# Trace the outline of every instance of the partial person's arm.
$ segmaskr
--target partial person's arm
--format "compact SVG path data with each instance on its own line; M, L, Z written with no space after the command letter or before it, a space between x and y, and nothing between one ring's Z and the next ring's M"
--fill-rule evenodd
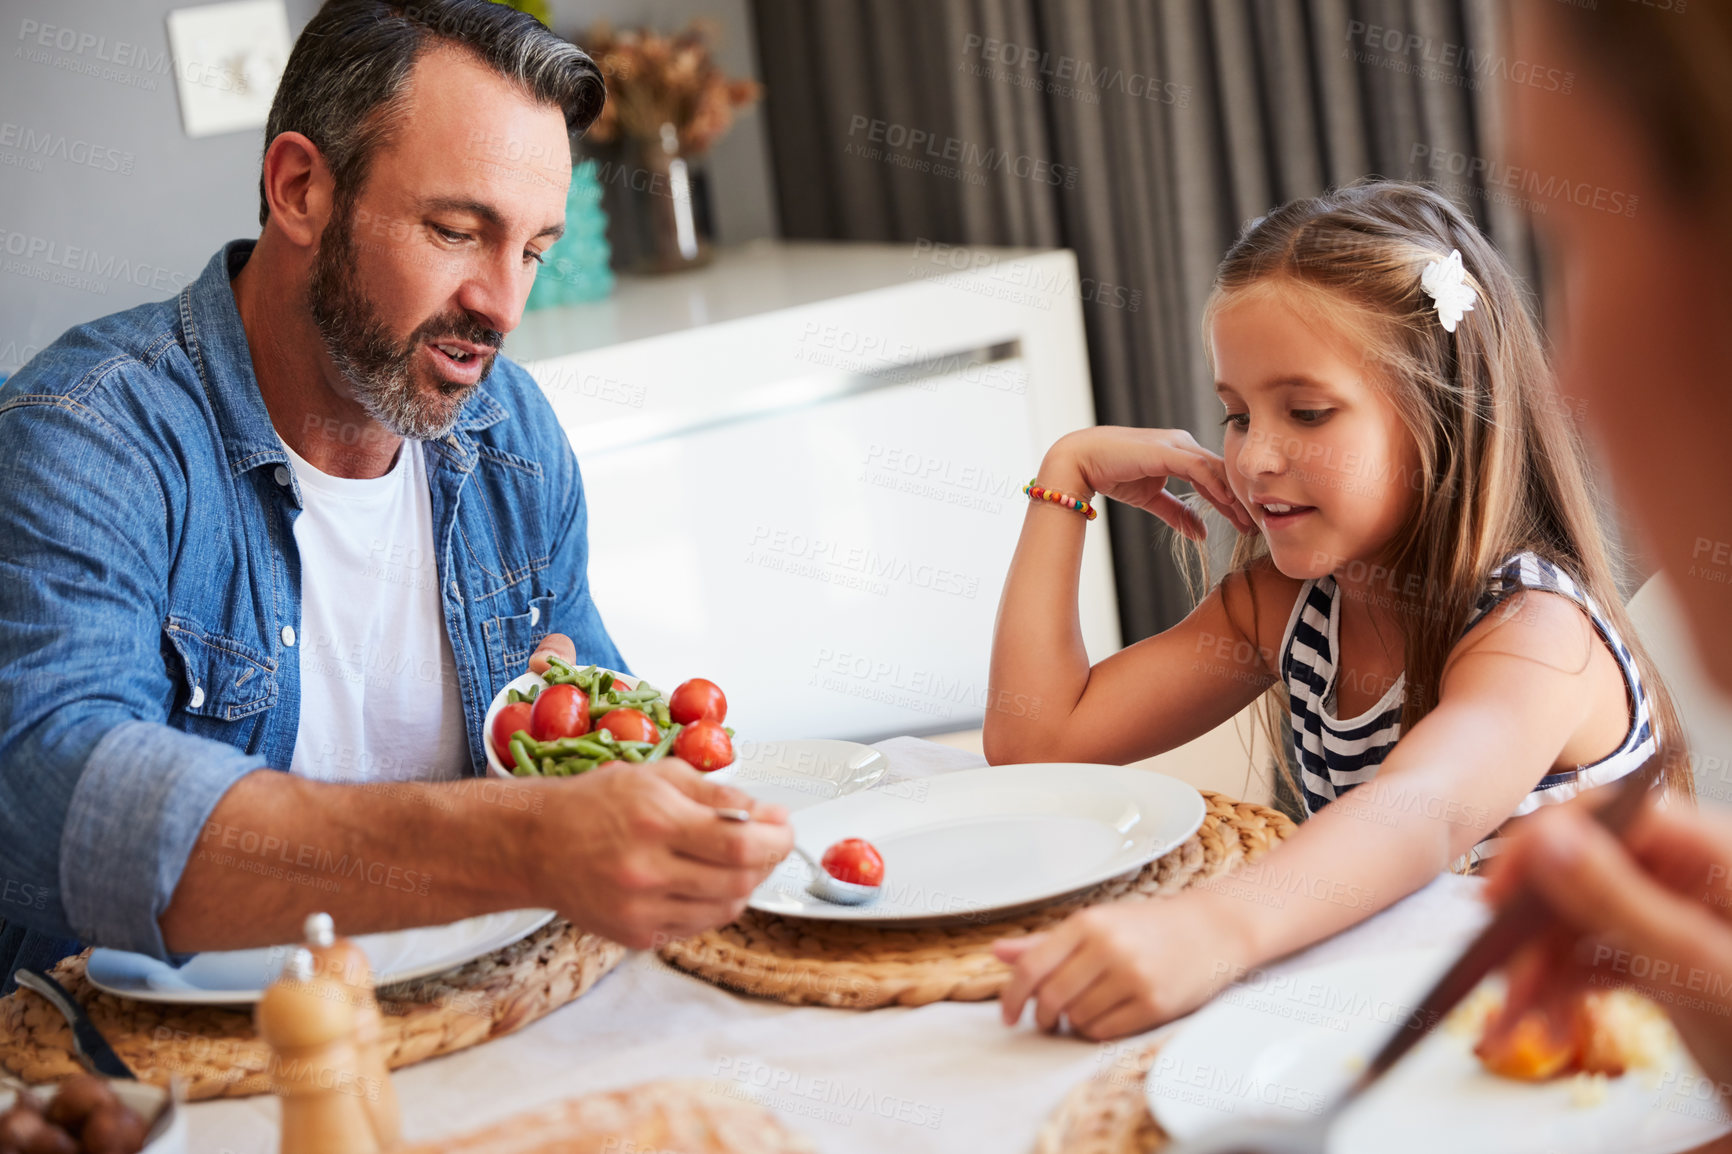
M730 921L743 909L745 899L787 851L791 836L780 807L764 807L672 759L648 765L613 764L573 779L408 783L369 787L318 782L270 771L251 773L226 792L209 817L160 923L166 947L178 952L241 948L295 940L306 913L324 909L346 933L362 933L441 923L504 909L552 907L579 926L632 947L647 947ZM759 820L744 826L715 817L716 805L749 809Z
M1607 704L1590 692L1586 646L1598 643L1579 609L1556 594L1520 593L1505 602L1511 612L1477 626L1457 648L1441 685L1439 704L1393 747L1376 777L1307 820L1286 842L1246 869L1163 901L1100 907L1076 915L1051 932L1000 943L1000 956L1016 966L1001 1000L1005 1021L1013 1024L1031 999L1041 1028L1054 1029L1061 1015L1087 1036L1105 1038L1136 1032L1190 1011L1246 971L1352 926L1429 881L1501 824L1546 773L1589 714Z
M1682 805L1648 807L1622 843L1593 821L1587 809L1595 800L1548 808L1526 818L1490 871L1492 898L1504 901L1519 885L1535 888L1573 934L1566 952L1541 942L1527 948L1547 956L1522 960L1544 967L1544 979L1525 988L1555 995L1559 987L1617 988L1627 985L1650 995L1671 1018L1691 1053L1716 1086L1732 1085L1732 817L1722 811L1699 812ZM1514 1014L1525 1008L1514 996L1506 1012ZM1584 949L1575 938L1591 940Z
M983 739L987 759L994 763L1054 761L1124 763L1165 751L1212 729L1252 701L1273 681L1270 660L1236 624L1220 585L1181 623L1105 659L1091 669L1080 626L1079 579L1085 533L1092 529L1084 515L1049 502L1032 501L1028 509L1002 594L994 631ZM1097 504L1107 497L1147 509L1186 535L1200 539L1206 530L1197 515L1164 487L1169 476L1188 481L1238 527L1252 526L1226 482L1224 462L1181 431L1099 427L1066 435L1048 451L1037 477L1041 485ZM1237 581L1247 620L1250 590Z

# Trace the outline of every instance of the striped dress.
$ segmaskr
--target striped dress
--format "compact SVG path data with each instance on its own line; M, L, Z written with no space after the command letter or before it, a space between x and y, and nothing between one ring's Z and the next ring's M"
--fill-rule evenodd
M1372 707L1354 718L1335 717L1341 598L1333 575L1306 581L1300 590L1282 641L1280 670L1290 696L1290 714L1304 805L1311 815L1356 786L1374 779L1381 762L1399 738L1405 674L1398 678ZM1517 589L1545 590L1566 596L1584 609L1616 658L1625 680L1633 721L1620 746L1608 756L1588 766L1544 776L1513 812L1515 817L1575 797L1580 791L1609 783L1640 767L1655 751L1656 743L1648 701L1632 654L1591 599L1562 569L1532 552L1517 553L1494 570L1468 621L1469 629ZM1475 862L1496 853L1499 838L1483 840L1471 856Z

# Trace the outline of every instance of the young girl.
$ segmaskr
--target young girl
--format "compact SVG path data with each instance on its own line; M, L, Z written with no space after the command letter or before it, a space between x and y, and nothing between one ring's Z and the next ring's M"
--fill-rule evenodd
M1463 858L1494 854L1504 821L1632 773L1679 730L1668 699L1624 616L1573 427L1550 393L1546 355L1510 270L1478 230L1441 195L1418 185L1374 182L1291 203L1252 224L1224 259L1204 316L1225 421L1224 457L1180 431L1095 427L1062 437L1043 459L1036 485L1059 496L1031 503L1000 606L990 667L994 693L1038 695L1040 711L988 713L985 746L991 762L1127 762L1159 753L1209 731L1260 697L1290 717L1306 820L1284 844L1226 886L1199 886L1168 900L1091 908L1049 932L998 944L1015 971L1001 1001L1009 1025L1033 999L1037 1024L1104 1039L1140 1031L1193 1009L1251 966L1282 956L1366 918ZM1184 480L1240 530L1230 572L1179 625L1089 667L1077 621L1078 569L1087 519L1075 505L1108 497L1147 509L1195 541L1206 533L1199 513L1165 489L1169 478ZM1688 793L1688 774L1673 764L1671 787Z

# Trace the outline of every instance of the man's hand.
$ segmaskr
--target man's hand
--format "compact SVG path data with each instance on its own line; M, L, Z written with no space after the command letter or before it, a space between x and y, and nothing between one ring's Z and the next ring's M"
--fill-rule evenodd
M538 644L528 663L528 670L537 674L545 673L549 667L548 656L557 656L568 664L576 665L576 655L575 644L568 636L558 633L553 633L545 636Z
M575 779L540 782L545 802L537 844L528 846L538 898L583 928L634 948L650 948L730 922L740 915L749 896L793 846L793 834L783 807L762 805L740 791L709 780L679 759L666 758L648 764L609 763ZM750 824L725 821L714 812L717 807L739 808L753 814Z
M540 898L582 928L635 948L648 948L730 922L740 915L750 894L791 849L794 839L783 807L762 805L740 791L712 781L676 757L645 764L608 763L576 779L545 783L544 841L534 849ZM532 672L545 673L550 655L576 665L575 645L569 637L555 633L542 638L528 664ZM713 812L719 807L745 809L754 819L746 824L724 821Z

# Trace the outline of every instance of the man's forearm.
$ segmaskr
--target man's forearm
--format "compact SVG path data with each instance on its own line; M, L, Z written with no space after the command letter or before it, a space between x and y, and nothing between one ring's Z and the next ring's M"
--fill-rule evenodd
M307 913L327 910L345 935L444 923L489 912L535 905L526 866L544 796L537 783L471 779L459 782L344 785L314 781L263 769L246 776L224 794L202 832L159 925L169 950L179 952L249 948L296 940Z

